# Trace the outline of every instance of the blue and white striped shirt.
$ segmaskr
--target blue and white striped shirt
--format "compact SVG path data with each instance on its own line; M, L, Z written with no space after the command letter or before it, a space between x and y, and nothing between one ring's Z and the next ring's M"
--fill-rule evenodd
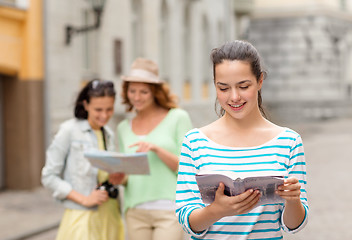
M262 145L256 147L240 148L229 147L217 144L205 136L199 129L193 129L187 133L182 144L176 194L176 202L177 208L176 213L179 221L186 232L192 235L192 239L283 239L282 235L281 228L288 232L296 232L303 228L307 221L308 209L306 187L306 168L304 152L301 138L299 134L290 129L285 128L279 135ZM264 173L268 175L282 175L286 177L296 177L301 184L301 200L306 212L306 216L302 224L296 229L292 231L285 226L282 219L284 208L284 204L268 204L259 206L244 214L226 217L221 219L206 230L200 233L196 233L191 230L188 218L192 211L206 206L201 199L200 193L194 176L201 170L221 170L241 172L257 172Z

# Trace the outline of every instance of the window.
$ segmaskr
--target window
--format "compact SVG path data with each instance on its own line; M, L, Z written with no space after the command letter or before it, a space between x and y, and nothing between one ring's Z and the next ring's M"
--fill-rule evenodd
M12 7L23 9L28 9L29 5L29 0L0 0L0 6L2 5Z
M95 74L97 73L97 58L96 53L97 55L96 41L97 35L96 31L89 31L81 35L83 41L82 48L83 61L82 66L83 64L83 70L87 72L88 75ZM91 9L84 9L83 12L82 16L83 20L83 26L87 26L91 25L94 21L94 14Z
M132 3L132 31L132 53L133 59L137 58L138 57L143 57L143 30L142 19L143 17L142 12L143 14L142 8L143 10L142 2L139 0L133 0Z
M1 74L0 76L0 115L0 189L4 187L4 150L3 135L4 137L3 128L3 116L4 118L3 109L3 96L4 96L2 88L2 83Z
M340 0L340 9L344 11L347 10L346 0Z
M169 69L170 63L169 58L170 60L169 53L170 46L169 27L169 13L167 5L165 0L163 0L161 8L161 12L160 31L160 39L159 60L160 58L159 63L160 75L163 80L167 81L169 78L169 73L170 73Z
M202 88L202 94L201 92L202 99L209 99L210 95L209 90L209 85L211 82L211 69L210 64L209 55L211 51L210 40L210 33L208 20L205 15L204 17L203 15L202 28L203 28L202 35L203 33L202 39L205 40L201 43L203 44L202 48L203 48L202 52L204 55L202 58L203 62L202 63L202 74L203 72L202 81L203 79Z
M186 100L191 100L191 81L190 83L191 75L192 62L191 59L191 34L192 36L190 29L190 4L188 1L185 7L185 13L183 31L183 48L184 52L183 57L184 55L183 61L184 65L183 66L184 71L183 90L183 99Z

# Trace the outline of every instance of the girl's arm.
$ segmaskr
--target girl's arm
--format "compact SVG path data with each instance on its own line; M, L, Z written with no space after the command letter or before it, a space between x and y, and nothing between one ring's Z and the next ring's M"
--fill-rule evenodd
M108 195L107 191L104 190L94 189L89 196L85 196L74 190L73 190L67 195L67 199L71 200L77 203L86 207L92 207L98 205L100 205L108 200Z
M178 170L179 161L178 156L156 145L154 145L154 147L150 149L155 152L162 161L174 172Z
M216 192L215 199L213 203L203 208L200 208L193 211L192 212L189 217L189 222L191 229L195 232L200 232L206 229L216 222L222 218L226 216L230 216L234 215L243 214L250 211L257 203L259 201L260 197L259 191L254 191L250 189L245 192L241 194L236 196L230 197L224 194L224 184L221 182Z
M285 201L284 209L282 217L284 229L295 232L301 230L307 222L308 207L306 187L306 167L304 150L302 140L300 136L296 135L293 143L291 147L288 171L289 169L288 176L283 185L278 188L277 194L281 196Z
M285 225L291 230L295 229L299 227L303 221L305 217L305 209L300 199L301 190L300 192L301 186L298 180L299 179L293 178L295 177L291 177L287 179L285 179L284 185L279 187L277 192L282 198L286 200L285 204L285 208L283 217Z
M52 142L46 151L46 155L45 164L42 170L41 177L41 181L44 187L49 190L53 192L54 197L61 200L66 198L68 194L72 189L71 184L62 178L62 173L65 167L68 154L70 148L72 127L71 128L70 122L66 122L61 124L58 132L55 136Z
M173 171L177 171L179 162L178 157L174 154L154 144L149 142L140 141L138 142L133 144L128 147L131 147L138 146L136 152L146 152L151 151L155 152L162 161Z

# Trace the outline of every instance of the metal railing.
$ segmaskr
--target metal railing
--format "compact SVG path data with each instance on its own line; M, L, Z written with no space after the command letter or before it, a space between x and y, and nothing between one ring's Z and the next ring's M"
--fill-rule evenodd
M29 0L0 0L0 7L2 6L24 10L28 9L29 5Z

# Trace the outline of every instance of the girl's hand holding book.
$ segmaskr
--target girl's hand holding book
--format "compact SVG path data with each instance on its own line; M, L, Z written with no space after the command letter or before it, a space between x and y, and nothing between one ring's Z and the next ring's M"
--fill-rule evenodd
M300 199L300 195L301 193L300 188L301 190L301 185L298 180L298 179L294 177L291 177L284 180L284 184L278 187L277 194L287 201L293 200L296 201Z
M234 196L228 197L230 196L225 195L224 191L225 187L223 183L220 183L216 192L215 201L211 204L216 212L221 215L220 217L237 215L247 213L256 205L260 198L260 194L258 190L249 189L241 194Z
M109 175L109 182L114 185L122 184L126 184L127 180L127 175L124 173L112 173L110 174Z

